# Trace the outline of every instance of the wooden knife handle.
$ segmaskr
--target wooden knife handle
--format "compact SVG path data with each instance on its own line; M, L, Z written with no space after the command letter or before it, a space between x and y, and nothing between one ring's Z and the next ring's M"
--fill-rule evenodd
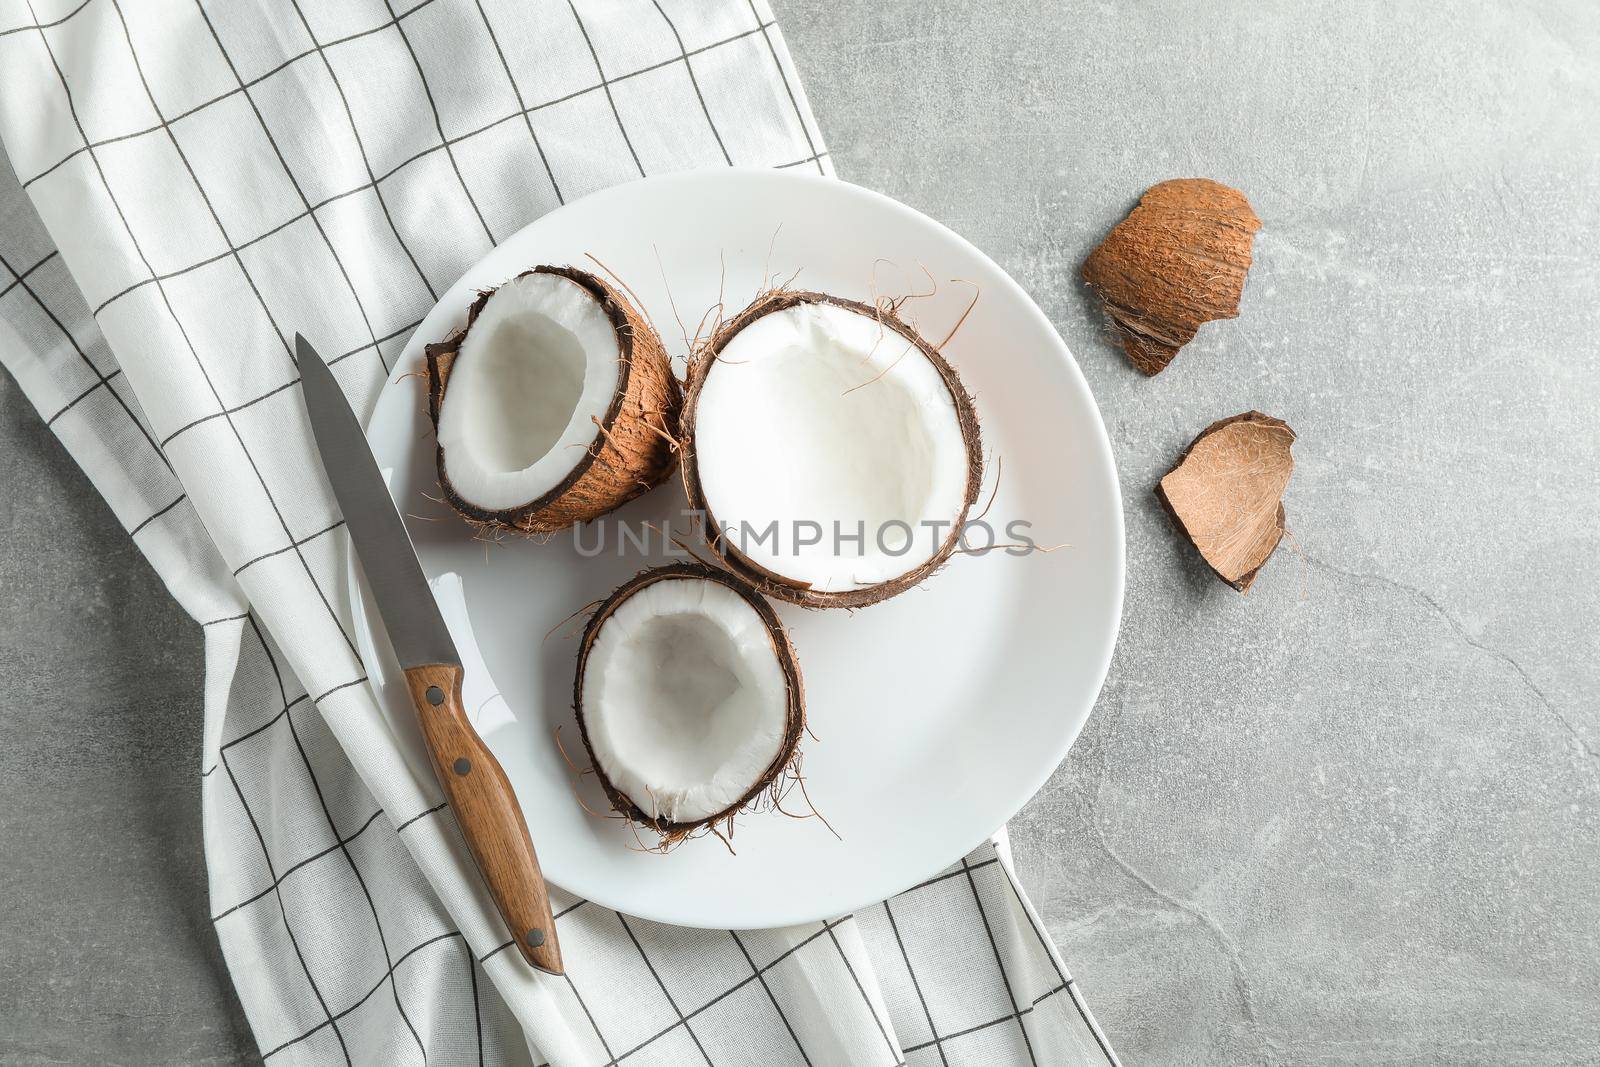
M520 952L530 965L555 975L564 972L549 900L530 835L514 792L500 764L471 726L461 702L462 667L453 665L423 665L404 671L438 779L480 870Z

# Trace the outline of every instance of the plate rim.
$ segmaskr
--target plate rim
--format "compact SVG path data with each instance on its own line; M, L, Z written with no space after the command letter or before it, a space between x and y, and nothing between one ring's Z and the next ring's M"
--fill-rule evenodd
M623 907L596 894L582 895L552 880L550 884L614 911L644 919L687 928L751 930L775 928L825 920L852 913L898 895L961 860L984 841L995 839L1048 781L1067 758L1103 693L1123 621L1127 578L1126 516L1115 454L1099 402L1070 347L1033 297L987 253L945 224L885 194L837 177L757 167L733 167L685 171L638 178L590 192L534 219L494 245L441 290L441 296L413 330L395 363L396 369L417 359L426 344L430 326L453 313L446 305L459 285L500 248L567 211L617 197L626 198L641 186L695 185L705 181L750 180L842 189L918 226L929 227L992 269L1002 287L1020 299L1026 313L1056 341L1056 353L1093 408L1095 455L1110 488L1111 541L1115 578L1109 626L1100 641L1097 676L1082 719L1038 773L1018 779L1020 788L1008 791L1004 803L995 805L1008 811L997 827L941 852L938 863L908 879L885 896L872 893L842 909L829 908L826 913L784 914L755 926L696 921L681 914L651 908ZM354 565L346 566L346 589L357 634L358 654L369 676L374 676L366 649L381 653L374 632L373 608ZM370 448L372 424L385 394L405 380L390 370L361 423ZM356 559L347 531L341 531L348 564ZM375 687L375 700L385 703L382 690Z

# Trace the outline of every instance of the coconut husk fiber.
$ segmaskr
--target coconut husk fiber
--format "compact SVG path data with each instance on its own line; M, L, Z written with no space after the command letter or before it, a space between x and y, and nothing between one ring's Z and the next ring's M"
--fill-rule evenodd
M1248 591L1260 569L1279 544L1285 529L1285 513L1281 499L1293 470L1292 445L1296 434L1281 420L1251 410L1213 423L1197 436L1154 492L1213 571L1240 592Z
M1155 375L1165 368L1205 321L1236 317L1245 277L1251 265L1253 237L1261 225L1243 193L1205 178L1167 180L1150 188L1127 218L1118 224L1085 261L1081 275L1102 300L1111 327L1134 366L1145 375Z

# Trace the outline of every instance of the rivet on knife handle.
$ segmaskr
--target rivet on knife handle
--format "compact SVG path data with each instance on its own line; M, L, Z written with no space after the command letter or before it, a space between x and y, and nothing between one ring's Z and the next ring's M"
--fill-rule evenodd
M471 726L461 702L461 666L436 664L407 668L405 674L437 776L491 894L510 929L521 954L533 966L553 974L562 974L563 968L550 905L529 832L511 786L501 766Z

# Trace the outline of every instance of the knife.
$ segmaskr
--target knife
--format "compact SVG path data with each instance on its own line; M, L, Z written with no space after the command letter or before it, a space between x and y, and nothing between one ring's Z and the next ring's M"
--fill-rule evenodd
M310 344L297 333L296 344L305 405L327 476L343 513L349 536L403 671L437 777L485 882L523 957L535 968L557 975L564 973L547 891L519 803L503 769L471 725L462 704L462 664L360 424L333 375Z

